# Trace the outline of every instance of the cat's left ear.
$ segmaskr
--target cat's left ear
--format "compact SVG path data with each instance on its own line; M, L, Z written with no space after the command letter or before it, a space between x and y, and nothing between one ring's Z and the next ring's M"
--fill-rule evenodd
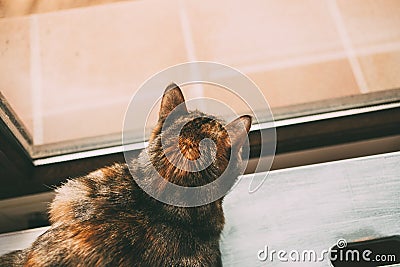
M161 106L159 114L159 120L165 119L174 109L178 107L178 110L175 111L184 114L188 113L184 97L181 90L178 85L174 84L176 83L171 83L171 84L167 86L164 92L162 99Z

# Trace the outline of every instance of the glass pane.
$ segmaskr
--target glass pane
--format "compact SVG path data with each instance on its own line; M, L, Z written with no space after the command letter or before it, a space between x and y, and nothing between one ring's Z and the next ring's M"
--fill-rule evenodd
M75 5L46 7L43 3L31 12L6 8L0 21L0 85L1 91L32 137L34 146L34 157L112 145L120 143L124 113L132 96L144 81L154 74L172 65L195 60L216 61L236 68L251 78L264 94L277 118L282 110L287 114L298 114L298 105L306 105L311 112L319 112L315 108L321 101L334 100L330 106L341 108L344 97L361 95L400 87L400 2L396 0L368 1L317 1L306 0L298 1L250 1L245 4L241 1L181 1L145 0L141 1L97 1L106 4L66 9ZM204 85L183 88L186 98L208 97L223 101L238 108L244 113L249 112L234 96L215 86ZM153 124L157 117L155 112L151 117Z

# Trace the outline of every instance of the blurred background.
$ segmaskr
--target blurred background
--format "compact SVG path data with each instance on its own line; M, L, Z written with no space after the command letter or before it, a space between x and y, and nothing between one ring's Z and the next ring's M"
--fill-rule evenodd
M23 1L0 0L0 122L4 122L0 128L0 232L34 227L47 224L46 214L47 202L53 198L52 188L70 178L82 175L103 165L123 160L120 147L123 121L130 99L144 81L156 73L170 66L190 61L213 61L234 67L252 79L264 94L278 123L278 152L273 165L275 169L398 150L400 146L399 108L393 109L400 101L400 0L262 0L240 1L149 0L131 1L105 0L27 0ZM201 85L183 88L186 98L211 97L233 106L239 105L236 98L217 87ZM345 114L362 114L342 119L323 120L314 124L290 120L306 116L353 109L358 109ZM68 158L56 157L82 151L89 152ZM113 148L92 153L92 149ZM258 138L250 136L252 145ZM381 108L387 104L392 108ZM245 107L241 112L248 113Z
M274 111L278 108L347 96L353 96L398 88L400 84L400 2L396 0L337 0L328 1L310 0L294 1L290 0L278 1L184 1L170 0L117 1L97 0L86 1L64 0L60 1L38 0L23 1L1 0L0 5L0 84L1 91L32 137L34 145L39 145L121 132L124 114L131 97L141 84L152 75L172 65L195 60L214 61L232 66L249 76L262 91ZM187 96L210 96L227 102L226 95L216 88L199 88L186 91Z

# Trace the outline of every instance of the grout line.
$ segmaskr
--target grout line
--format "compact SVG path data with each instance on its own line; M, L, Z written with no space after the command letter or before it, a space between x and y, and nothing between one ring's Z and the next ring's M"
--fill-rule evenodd
M294 67L336 60L343 59L347 57L347 53L343 51L344 52L338 52L324 53L313 55L300 56L292 58L278 60L266 63L256 64L251 65L243 64L244 65L237 64L237 67L241 72L246 73L263 72ZM365 56L375 54L391 52L400 50L400 42L392 42L388 43L363 47L355 51L356 56Z
M187 54L189 61L196 61L196 56L192 33L190 26L189 21L186 10L185 9L184 2L180 0L180 6L179 15L184 42Z
M43 124L42 101L42 83L41 60L40 46L39 33L39 27L37 14L30 17L30 72L32 100L32 106L33 128L33 142L35 145L39 144L43 144Z
M254 72L268 71L287 68L304 65L312 64L321 62L341 59L346 57L346 54L343 52L334 52L334 53L314 55L302 56L294 58L283 60L276 61L271 63L251 65L239 67L240 71L245 73Z
M46 117L65 115L65 113L81 112L90 110L95 109L103 109L108 106L118 105L122 107L129 105L128 104L127 96L121 97L105 98L105 97L97 99L93 101L97 96L89 96L85 99L92 99L90 105L86 102L82 102L77 101L71 105L64 106L46 110Z
M385 43L376 45L371 45L371 44L368 46L359 48L357 52L355 53L358 55L368 56L369 55L382 53L393 52L398 52L400 49L400 42L389 42Z
M190 62L197 61L197 59L195 50L195 46L193 40L192 29L191 31L190 23L184 2L182 0L178 3L180 3L179 15L182 32L188 60ZM195 93L196 91L195 97L204 97L205 94L203 85L200 83L196 84L193 85ZM195 67L192 71L197 75L194 76L198 76L198 71ZM201 109L205 109L207 107L203 106L202 105Z
M341 41L346 53L353 72L355 78L358 86L361 93L368 93L368 87L359 62L356 54L353 47L341 14L337 4L336 0L327 0L328 6L339 34Z

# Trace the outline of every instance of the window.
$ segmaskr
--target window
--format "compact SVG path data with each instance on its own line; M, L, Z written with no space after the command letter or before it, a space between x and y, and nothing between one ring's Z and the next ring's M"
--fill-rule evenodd
M52 185L114 161L121 161L121 130L125 111L133 94L147 78L167 67L189 61L214 61L234 67L252 79L268 100L277 123L278 140L276 168L280 168L360 155L399 150L400 88L400 3L395 0L373 1L354 0L310 1L252 1L244 3L237 1L145 1L98 1L101 5L93 5L82 1L79 5L30 1L32 5L28 8L14 1L4 1L0 9L0 46L1 134L7 142L0 143L3 156L1 167L4 171L0 198L6 198L49 190L42 185ZM215 86L199 85L183 87L186 98L210 97L235 106L241 105L234 96ZM250 134L253 158L257 159L258 133L264 129L262 124L254 126L254 131ZM330 156L325 147L329 146L336 146ZM303 154L312 149L314 154ZM242 113L248 112L243 106Z
M235 67L250 77L263 92L273 109L274 115L278 118L295 116L308 109L308 113L319 113L327 111L342 109L347 97L355 100L350 104L357 106L385 102L383 91L397 88L400 84L399 72L400 33L398 29L400 6L397 1L369 2L349 1L305 1L296 3L253 1L246 4L228 1L128 1L96 6L13 17L11 2L3 13L8 16L0 20L1 43L0 86L2 93L21 121L32 142L31 157L37 158L89 149L96 146L91 138L102 136L102 145L118 145L125 111L132 95L147 78L163 69L172 65L195 60L215 61ZM235 99L219 88L207 86L184 89L187 98L204 96L222 100L235 106ZM38 12L57 8L42 6L36 6ZM390 95L391 101L400 94L394 90ZM320 100L327 101L323 106L318 104ZM371 97L360 97L371 93Z

